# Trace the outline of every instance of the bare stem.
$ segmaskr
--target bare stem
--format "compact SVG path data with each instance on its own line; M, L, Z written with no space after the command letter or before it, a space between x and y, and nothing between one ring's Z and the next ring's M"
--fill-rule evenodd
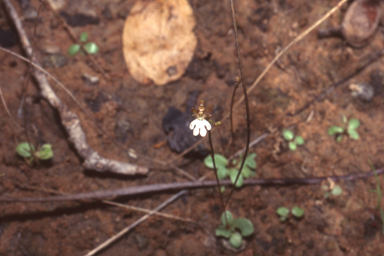
M214 170L216 180L221 202L225 218L226 222L227 223L228 223L227 216L225 213L226 208L224 202L223 196L221 192L221 187L217 172L217 170L214 156L214 152L212 140L211 135L211 131L208 131L209 135L209 141L211 149L211 154Z
M236 84L233 91L231 100L230 113L230 121L231 133L231 137L230 146L233 145L234 137L233 120L233 108L235 97L236 91L239 86L239 85L241 81L240 79L236 78L237 79Z
M235 15L235 10L233 0L230 0L232 17L235 39L239 65L240 73L240 80L242 84L244 101L246 109L246 114L247 132L246 145L244 155L240 166L239 171L236 177L234 184L236 184L242 171L248 152L249 148L250 138L250 119L249 108L247 90L244 83L243 69L242 64L242 60L240 50L237 33L237 27ZM225 206L228 204L234 191L236 187L237 186L234 186L231 191L225 204ZM231 107L233 108L233 104Z

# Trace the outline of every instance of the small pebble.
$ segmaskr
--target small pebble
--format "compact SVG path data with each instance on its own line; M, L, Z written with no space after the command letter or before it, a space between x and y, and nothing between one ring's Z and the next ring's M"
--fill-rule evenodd
M65 0L47 0L52 8L57 11L65 6L66 3Z
M371 101L374 95L374 90L373 86L367 83L354 83L349 85L349 88L353 97L360 99L364 101Z
M99 77L97 76L93 76L86 73L85 72L82 76L83 80L93 85L95 85L99 83Z
M56 45L45 45L43 49L45 53L50 54L56 54L60 53L60 48Z

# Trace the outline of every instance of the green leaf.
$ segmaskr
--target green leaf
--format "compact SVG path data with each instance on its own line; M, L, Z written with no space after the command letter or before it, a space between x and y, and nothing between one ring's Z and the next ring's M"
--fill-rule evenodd
M34 152L35 152L35 149L33 145L28 143L29 142L23 142L18 145L16 149L17 154L25 158L30 158L32 157Z
M348 130L349 137L352 139L357 140L359 139L359 135L357 131L352 129L353 130Z
M328 130L328 134L332 136L338 134L342 133L344 132L344 128L337 126L331 126Z
M291 143L290 141L288 145L290 150L295 151L297 148L297 146L295 142L291 141Z
M325 198L328 198L330 196L330 192L325 192L324 195Z
M49 144L44 144L37 153L37 157L42 160L46 160L52 158L53 156L52 146Z
M88 37L87 33L85 32L83 32L80 36L80 41L84 43L87 41Z
M293 213L291 214L298 218L301 218L303 216L305 211L303 211L305 210L299 207L295 206L294 206L291 211Z
M279 207L276 211L276 213L280 216L284 217L288 216L288 215L290 211L287 207Z
M255 169L257 164L256 163L255 159L256 155L256 153L251 153L253 154L249 154L246 159L245 161L245 165L253 169Z
M91 42L86 44L85 43L84 47L89 54L96 54L98 52L99 48L95 43Z
M340 135L338 137L337 135L336 141L339 142L344 138L342 137L344 136Z
M343 113L342 115L342 119L343 123L347 124L345 123L347 123L347 118Z
M255 177L256 173L256 172L249 169L249 168L245 166L242 171L241 174L244 177L242 178L246 178Z
M245 237L250 235L254 233L254 227L252 223L252 222L247 219L243 218L238 218L233 221L232 225L240 230L241 232L242 237Z
M222 167L226 167L228 163L228 160L222 155L218 154L214 154L215 163L217 168ZM208 155L204 160L204 164L209 168L213 169L213 163L211 155Z
M240 248L242 244L242 238L240 234L236 232L232 233L229 239L230 244L235 248Z
M220 237L224 237L228 239L231 235L232 232L229 230L224 228L226 227L222 226L219 226L215 231L215 235L219 237L222 236Z
M353 130L357 129L360 125L360 121L357 119L353 118L349 120L348 126L347 130Z
M224 211L226 212L222 214L221 219L223 226L226 227L229 225L229 226L232 225L233 221L233 216L230 211L226 210L228 211ZM227 218L226 219L224 214L226 214ZM228 220L228 224L227 226L227 222Z
M297 136L294 141L296 141L294 142L298 145L303 145L305 142L304 138L301 136Z
M232 168L231 170L230 168L230 177L232 184L233 184L237 187L241 187L243 185L244 181L243 175L241 174L240 174L236 183L235 185L235 183L237 176L239 172L237 169Z
M68 50L68 54L72 56L76 54L80 51L80 47L81 48L79 44L74 44L70 46Z
M221 166L217 168L217 173L219 181L220 180L224 179L227 175L227 169L224 167Z
M332 189L331 194L335 196L337 196L341 195L343 191L341 187L338 185L334 185L336 186Z
M281 216L280 219L281 222L283 222L288 218L285 216Z
M283 130L283 136L285 140L290 141L294 138L294 133L290 130L287 129Z
M246 166L244 166L242 171L241 174L244 178L249 178L251 175L252 171Z
M223 186L220 187L220 192L223 193L225 192L225 187Z

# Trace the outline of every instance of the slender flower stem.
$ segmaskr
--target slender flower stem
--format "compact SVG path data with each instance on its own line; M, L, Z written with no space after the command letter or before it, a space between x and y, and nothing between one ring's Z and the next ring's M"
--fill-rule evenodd
M236 91L240 84L241 80L236 78L237 79L236 84L233 91L231 100L230 111L230 121L231 133L231 137L230 146L233 146L234 137L233 122L233 109L235 97Z
M235 14L235 10L233 0L230 0L231 7L232 21L233 21L234 33L238 58L240 73L240 79L242 86L243 90L243 94L246 111L246 115L247 133L246 145L244 155L236 178L234 183L235 185L232 189L229 195L225 204L225 206L228 204L234 191L236 187L236 185L243 168L248 152L250 140L250 121L249 106L248 99L247 90L245 86L243 72L242 61L241 56L238 39L237 32L237 26Z
M218 190L219 193L222 206L224 215L225 217L226 223L228 223L227 217L226 212L225 214L226 208L224 202L223 196L220 190L221 190L221 187L217 172L214 155L214 151L213 146L211 135L211 131L210 130L208 131L209 137L209 141L211 149L211 154L214 170L216 180L217 184Z

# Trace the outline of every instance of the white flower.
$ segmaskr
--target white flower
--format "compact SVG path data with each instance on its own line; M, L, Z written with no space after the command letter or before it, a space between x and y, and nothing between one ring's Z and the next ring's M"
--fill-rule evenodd
M200 119L198 118L191 122L190 126L189 126L192 131L193 129L193 135L196 136L200 133L201 136L204 137L206 136L207 132L207 130L211 130L211 125L207 120L200 118Z

